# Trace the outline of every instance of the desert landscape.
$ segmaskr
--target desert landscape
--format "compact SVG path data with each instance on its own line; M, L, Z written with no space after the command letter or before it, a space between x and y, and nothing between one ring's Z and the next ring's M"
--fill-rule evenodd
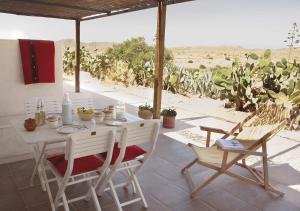
M237 46L221 46L217 47L199 46L192 47L175 47L169 48L172 53L174 58L174 62L177 66L189 68L199 68L201 64L209 68L217 66L230 66L235 58L240 58L242 61L246 59L245 54L249 54L254 53L259 56L263 55L263 54L266 49L250 48L245 48ZM103 53L109 48L113 46L114 42L91 42L87 43L81 43L82 47L83 46L91 52L95 52L96 49L98 53ZM287 48L281 48L277 49L270 49L272 52L272 61L279 61L283 58L287 58L289 49ZM75 47L75 40L62 40L61 42L64 48L69 47L73 50ZM300 49L298 48L293 50L292 57L298 61L300 60Z

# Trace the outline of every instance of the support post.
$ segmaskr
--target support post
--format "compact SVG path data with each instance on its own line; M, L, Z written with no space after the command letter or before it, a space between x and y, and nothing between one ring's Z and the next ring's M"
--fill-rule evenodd
M160 0L158 3L157 25L156 44L156 62L155 67L154 88L154 96L153 103L154 115L154 119L158 119L160 118L160 114L162 97L162 89L163 77L164 55L165 39L165 35L166 13L166 4L162 1Z
M80 21L78 18L76 21L76 47L75 51L76 57L75 76L75 92L80 92Z

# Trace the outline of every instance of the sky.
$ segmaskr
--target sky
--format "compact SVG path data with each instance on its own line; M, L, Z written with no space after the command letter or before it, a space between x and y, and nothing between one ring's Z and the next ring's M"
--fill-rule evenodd
M194 0L196 1L167 6L166 41L166 47L207 46L240 46L248 48L281 48L285 47L284 41L291 26L296 21L300 27L300 0L253 0L249 1L243 0ZM81 41L86 42L121 42L127 39L140 36L145 37L148 44L154 44L154 38L156 31L156 22L157 8L120 15L82 22L81 27ZM0 39L16 39L20 38L33 39L46 39L51 40L74 39L75 35L75 25L74 21L46 18L42 18L12 15L0 13Z

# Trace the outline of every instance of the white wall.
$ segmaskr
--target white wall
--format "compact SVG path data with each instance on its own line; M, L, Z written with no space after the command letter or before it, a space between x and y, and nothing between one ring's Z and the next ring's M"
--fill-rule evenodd
M0 107L0 117L9 115L18 114L24 114L24 108L23 104L25 99L30 97L37 96L47 95L60 97L61 99L63 91L62 72L62 63L61 56L62 54L59 42L55 44L55 52L56 56L55 67L55 83L43 84L34 84L26 85L24 84L22 66L20 55L19 46L18 40L0 40Z
M12 161L21 159L30 155L32 149L21 140L10 125L8 120L14 115L20 115L24 114L24 100L27 98L39 96L55 96L61 98L63 94L62 61L62 49L59 42L55 42L55 83L43 84L36 84L26 85L24 84L22 67L18 40L0 40L0 163Z

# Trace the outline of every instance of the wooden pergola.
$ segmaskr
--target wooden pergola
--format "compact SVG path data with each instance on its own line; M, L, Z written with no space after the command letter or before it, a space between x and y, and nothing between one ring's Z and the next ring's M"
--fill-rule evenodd
M80 22L85 21L135 11L156 7L158 8L157 23L156 55L156 59L154 83L154 98L153 102L154 114L154 118L160 118L162 92L163 70L164 49L165 37L166 13L166 6L172 4L181 3L193 0L63 0L65 1L57 0L0 0L0 13L6 13L20 15L65 19L75 21L76 33L76 56L75 79L75 91L80 93Z

